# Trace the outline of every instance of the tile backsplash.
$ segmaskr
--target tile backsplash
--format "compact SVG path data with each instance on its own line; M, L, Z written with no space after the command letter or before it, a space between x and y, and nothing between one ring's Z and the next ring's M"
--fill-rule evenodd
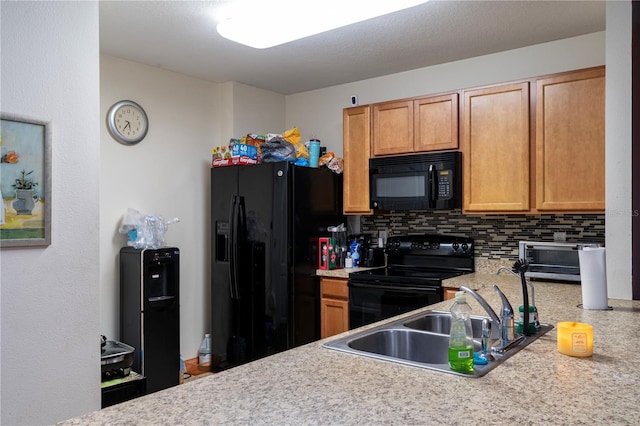
M461 235L475 239L475 257L513 262L518 259L518 242L522 240L532 240L553 241L554 232L565 232L567 241L583 241L596 242L604 245L605 237L605 214L516 215L466 215L459 210L450 210L399 212L381 215L361 216L360 223L361 232L368 233L387 229L389 236L411 234L440 234Z

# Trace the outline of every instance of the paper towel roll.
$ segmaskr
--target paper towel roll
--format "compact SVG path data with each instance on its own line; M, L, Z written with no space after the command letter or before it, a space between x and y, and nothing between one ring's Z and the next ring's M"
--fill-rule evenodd
M608 309L608 299L606 273L605 251L604 247L593 248L589 247L585 247L579 251L579 260L581 280L583 309Z

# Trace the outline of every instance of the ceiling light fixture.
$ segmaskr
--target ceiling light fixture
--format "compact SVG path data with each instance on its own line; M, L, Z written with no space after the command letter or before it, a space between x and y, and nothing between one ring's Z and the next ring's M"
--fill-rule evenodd
M222 18L216 28L220 35L235 42L259 49L268 48L387 14L425 3L429 0L322 0L311 2L304 0L237 0L227 4L226 17Z

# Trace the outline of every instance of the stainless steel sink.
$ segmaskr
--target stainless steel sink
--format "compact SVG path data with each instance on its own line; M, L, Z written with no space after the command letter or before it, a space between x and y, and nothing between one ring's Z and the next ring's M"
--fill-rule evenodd
M424 314L423 314L416 319L405 320L404 326L409 328L443 334L448 334L451 326L452 318L450 312L438 311L434 311ZM473 337L479 339L482 337L482 321L485 317L476 316L472 316L471 320Z
M323 347L349 353L412 366L424 368L467 377L481 377L501 364L506 360L552 329L552 325L542 324L536 335L524 337L520 342L513 345L509 350L502 354L493 353L486 365L474 365L474 373L461 373L451 370L448 363L448 336L451 319L450 313L443 311L427 311L399 320L368 329L324 343ZM484 317L473 316L472 321L474 340L474 348L477 353L481 350L481 324Z
M429 364L448 364L448 335L421 331L402 329L383 329L352 340L348 342L348 346L352 349L360 351L368 352L392 358L396 358L408 361ZM481 345L479 341L475 342L475 350L479 351Z

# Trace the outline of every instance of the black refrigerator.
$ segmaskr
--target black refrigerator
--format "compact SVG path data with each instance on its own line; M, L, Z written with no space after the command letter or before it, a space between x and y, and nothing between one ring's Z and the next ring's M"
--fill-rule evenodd
M212 232L211 287L211 322L212 352L223 360L222 365L230 367L319 339L319 285L315 272L317 268L318 238L330 235L326 227L344 222L342 211L342 176L324 168L301 167L285 162L278 162L246 166L230 166L211 169L211 228Z

